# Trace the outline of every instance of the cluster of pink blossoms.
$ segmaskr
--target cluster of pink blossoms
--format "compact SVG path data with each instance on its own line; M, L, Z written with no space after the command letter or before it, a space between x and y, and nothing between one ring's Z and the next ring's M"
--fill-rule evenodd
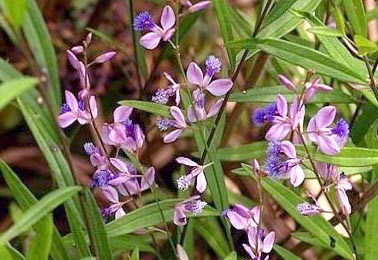
M289 106L286 99L283 95L278 95L276 103L270 104L263 108L257 109L252 116L252 119L256 125L261 125L267 123L271 125L265 136L269 142L265 166L266 173L271 177L276 178L289 178L292 185L296 187L303 183L305 176L303 168L304 158L299 157L294 144L308 145L312 142L316 146L318 151L331 156L339 154L346 142L349 134L349 127L347 123L343 118L335 122L337 111L336 107L332 106L327 106L323 107L310 119L306 129L304 129L305 106L313 97L316 92L321 91L332 91L331 87L320 83L320 79L317 78L311 82L306 82L298 95L298 89L291 81L280 74L279 79L283 85L293 92L295 96L293 103ZM335 187L341 210L344 215L349 215L351 211L351 207L345 191L352 189L352 185L344 175L337 172L337 167L325 163L313 162L317 166L312 170L317 173L322 177L323 185L327 185L327 187ZM312 215L316 213L324 212L317 203L312 204L306 203L298 205L298 210L304 215Z

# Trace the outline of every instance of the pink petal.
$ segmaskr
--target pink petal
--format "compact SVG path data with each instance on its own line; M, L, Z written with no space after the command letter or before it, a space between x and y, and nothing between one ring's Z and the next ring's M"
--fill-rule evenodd
M69 50L66 51L68 58L69 62L73 68L78 69L79 65L79 61L75 55L74 53Z
M145 173L144 174L141 181L141 191L143 191L149 189L153 184L155 180L155 171L154 167L149 167Z
M180 108L175 106L173 106L170 108L170 112L172 116L175 120L178 127L182 128L186 128L187 126L184 116Z
M89 102L90 109L94 120L95 118L96 120L98 113L97 104L95 96L91 96Z
M293 91L295 91L296 87L289 79L282 75L279 75L278 77L280 82L286 87L290 90Z
M345 191L346 190L341 189L337 189L337 198L338 196L340 206L343 213L343 214L347 216L350 215L351 211L351 206L349 202L349 200Z
M176 248L177 252L177 256L179 259L180 260L189 260L189 258L184 248L179 244L177 244Z
M187 158L183 157L178 157L177 159L176 157L176 162L179 162L177 163L193 167L198 167L199 165L195 162Z
M187 221L185 213L183 207L181 205L177 205L176 207L175 205L173 220L174 224L178 226L182 226L186 225Z
M232 210L228 210L226 214L232 226L237 229L240 230L246 229L248 226L248 222L247 218L246 218L242 216L236 212Z
M199 2L193 5L188 8L189 12L193 13L196 12L200 11L210 6L211 5L211 1L202 1L200 2Z
M257 227L253 227L248 230L248 240L249 244L252 248L256 248L257 243L256 239L257 239L261 240L260 239L257 235Z
M66 90L65 92L65 96L66 102L69 107L73 113L76 113L78 110L78 102L76 98L71 92Z
M122 207L121 207L116 211L115 215L115 219L118 219L126 215L126 214Z
M170 40L173 35L175 31L175 29L173 28L169 30L164 33L163 37L163 41L167 41Z
M207 117L208 118L215 116L219 111L222 105L224 99L220 99L217 101L210 107Z
M272 231L264 238L262 252L267 253L268 253L272 250L275 239L275 232Z
M288 107L287 102L284 96L280 94L277 97L276 101L277 109L278 113L282 116L286 116L287 114L287 109Z
M252 247L246 244L243 244L243 246L244 248L251 258L252 259L256 259L256 256L254 252L253 251Z
M292 167L289 172L290 177L290 181L293 186L293 187L297 187L302 184L305 178L305 175L303 170L299 165L295 165L297 166Z
M181 129L177 129L173 131L166 135L163 140L165 144L166 143L170 143L176 141L177 139L181 134L183 130Z
M188 112L187 114L189 122L193 123L197 121L196 113L194 109L193 105L190 105L188 108Z
M120 171L124 173L129 173L128 167L127 166L122 160L115 158L110 158L110 163L116 168Z
M215 96L220 96L224 95L232 88L233 84L233 82L229 79L218 79L211 82L206 89L212 94Z
M290 158L296 158L296 150L293 144L289 141L282 141L281 146L282 150L285 154L287 156Z
M67 112L58 116L58 124L61 128L65 128L74 123L77 118L76 115L71 112Z
M115 122L123 122L129 119L130 116L133 110L133 108L132 107L124 106L118 106L113 113L114 121Z
M337 143L332 137L326 136L318 136L317 140L317 144L320 150L324 153L330 155L335 155L339 153L340 152L340 148Z
M204 172L201 172L197 177L197 179L196 188L198 192L202 193L206 190L207 184L207 183Z
M126 183L132 179L132 178L136 178L135 177L131 175L124 174L122 175L121 175L113 179L109 180L109 184L115 186L119 186Z
M111 145L115 145L115 143L111 140L110 140L109 136L112 129L112 127L107 124L104 124L101 129L101 137L104 143Z
M140 44L145 48L150 50L155 49L158 45L161 39L161 35L159 33L155 32L149 32L140 38Z
M111 186L107 186L103 188L102 187L102 191L104 195L110 202L115 203L119 203L119 199L117 190L113 187Z
M174 10L168 5L164 7L161 18L161 24L164 30L165 31L166 31L174 26L176 20Z
M108 52L107 52L95 58L94 62L99 63L104 63L108 61L113 58L116 54L116 52L112 51Z
M191 62L187 70L187 77L189 82L194 85L198 85L198 86L202 85L204 79L203 77L203 73L199 66L194 62Z
M318 128L328 127L334 120L334 119L336 115L336 108L333 106L327 106L322 108L318 111L318 112L315 117L316 119L316 124Z
M291 130L291 129L290 125L286 124L275 124L273 125L272 125L266 134L265 137L268 141L272 141L281 140L285 138L289 133Z
M125 132L125 128L123 125L119 124L114 124L113 128L112 129L109 134L109 139L113 142L121 144L122 143L126 140L127 137Z

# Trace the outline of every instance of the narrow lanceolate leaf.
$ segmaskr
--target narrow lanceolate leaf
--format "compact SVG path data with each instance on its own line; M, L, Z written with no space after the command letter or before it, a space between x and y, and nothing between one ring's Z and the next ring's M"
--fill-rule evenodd
M225 260L237 260L237 253L234 251L232 252L227 256L223 259Z
M231 252L226 239L223 234L219 234L219 229L220 231L221 227L215 218L208 218L204 219L199 219L195 221L194 228L214 251L219 257L220 258L224 258ZM218 235L213 235L216 234Z
M0 159L0 170L2 173L8 187L11 191L16 201L23 211L26 211L35 204L37 203L37 200L31 192L27 188L12 170ZM51 249L51 254L53 259L58 260L65 260L69 259L58 230L55 227L54 231L52 244ZM41 226L40 222L35 225L37 229L40 224Z
M223 39L225 43L226 44L232 41L233 41L233 34L232 27L230 22L231 18L229 10L230 6L228 5L227 1L223 0L213 0L212 3L215 9L217 16L217 17L222 34ZM229 60L232 68L236 67L235 66L236 60L236 55L235 50L230 49L226 47L227 49Z
M169 106L164 105L155 103L142 101L134 100L125 100L118 103L121 105L128 106L157 115L159 115L165 117L171 117L169 110Z
M22 29L36 61L40 67L41 72L47 77L48 88L47 88L54 106L57 112L61 102L61 91L58 71L57 60L53 46L52 41L43 18L43 17L35 0L28 0L28 4Z
M343 257L349 259L353 259L353 254L351 249L348 244L340 234L335 230L333 226L320 215L308 217L301 215L296 208L298 204L304 202L301 197L278 181L267 178L262 179L262 186L264 190L268 192L277 203L306 230L323 243L330 245L333 251ZM252 167L245 167L246 171L252 172Z
M27 210L23 215L21 219L0 236L0 246L6 243L10 240L16 237L20 234L28 230L29 228L40 220L58 206L65 201L78 192L82 188L78 187L69 187L60 189L54 191L45 196L39 201Z
M156 203L152 203L128 213L123 217L111 222L106 225L106 230L109 238L131 233L139 229L150 227L158 224L163 223L162 217L158 207ZM164 215L165 220L168 222L172 221L173 217L173 212L174 206L178 203L182 201L181 199L169 199L160 202L160 206ZM200 215L201 217L208 216L219 216L219 212L214 209L210 207L205 207L204 211ZM190 215L188 217L194 217L196 216Z
M26 255L28 260L48 260L52 242L53 236L54 226L53 217L51 213L39 221L39 225L35 227L35 235L31 241Z
M92 194L90 190L86 188L85 191L85 199L88 209L87 211L89 215L88 218L90 220L89 231L89 235L92 236L92 240L95 245L93 245L96 251L96 255L99 259L104 260L112 260L112 253L110 247L109 241L105 230L104 221L95 199Z
M0 259L13 260L26 260L26 259L21 253L11 246L9 245L1 245L0 248Z
M367 37L367 22L365 13L363 0L342 0L343 4L345 8L347 16L353 28L354 33L357 34Z
M275 37L279 38L283 36L291 31L297 27L302 20L301 18L294 15L290 10L300 10L309 12L313 12L316 8L322 1L320 0L287 0L283 1L279 1L272 10L265 21L263 27L258 34L257 37L261 39L269 37Z
M353 37L360 55L365 55L374 53L378 50L378 46L375 43L360 35L356 35Z
M20 27L23 22L26 9L27 5L27 0L4 0L0 1L0 6L3 10L3 11L6 16L7 20L9 20L11 23L14 29L16 30Z
M273 248L276 253L285 260L301 260L303 259L299 257L295 255L295 254L288 250L283 247L282 247L277 244L275 244Z
M22 77L18 78L5 81L1 84L0 85L0 110L3 108L18 96L23 93L32 88L35 87L38 82L39 81L35 78L29 77Z
M344 82L351 82L365 84L367 77L363 71L355 71L346 65L337 61L328 55L316 50L294 43L278 39L272 39L256 40L250 39L233 42L228 46L239 49L250 48L254 49L256 48L295 65L300 66L308 70L312 69L316 71L316 73L334 78Z
M271 86L273 87L268 87L254 88L250 89L245 92L232 93L230 97L230 102L240 102L263 103L271 103L276 102L277 95L280 94L284 95L288 102L291 102L295 99L293 93L289 90L282 86ZM327 102L332 103L355 103L358 101L339 90L336 89L330 92L317 92L314 96L309 103L323 103Z
M331 37L342 37L344 36L343 32L339 31L340 30L335 29L325 26L314 26L314 27L307 29L307 31L312 33L316 35Z
M137 246L133 251L132 256L131 254L130 260L137 260L141 259L139 257L139 249Z

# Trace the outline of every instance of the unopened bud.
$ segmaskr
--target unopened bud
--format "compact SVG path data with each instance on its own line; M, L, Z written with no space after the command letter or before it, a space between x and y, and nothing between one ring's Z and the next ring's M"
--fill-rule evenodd
M112 51L111 52L107 52L97 57L96 58L94 62L95 63L104 63L108 61L113 58L116 54L116 52Z
M75 54L80 54L84 52L84 50L83 46L75 46L71 48L71 51Z

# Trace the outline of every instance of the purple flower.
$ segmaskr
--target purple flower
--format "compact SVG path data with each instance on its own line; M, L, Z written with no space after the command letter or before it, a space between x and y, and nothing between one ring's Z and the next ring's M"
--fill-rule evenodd
M195 178L196 180L196 188L198 192L202 193L206 190L207 184L206 177L205 179L204 169L212 164L212 163L202 166L191 160L187 158L183 157L179 157L175 160L180 164L182 164L191 167L190 172L186 175L182 176L177 180L178 188L178 189L183 190L187 190L192 183Z
M282 75L278 75L279 81L288 89L295 92L296 88L296 87L293 82L286 77Z
M338 198L342 213L347 216L350 215L351 211L352 211L351 207L346 191L352 189L352 185L348 179L346 178L344 174L338 174L336 178L335 183L337 198Z
M152 97L151 101L155 103L162 104L167 104L170 96L168 91L164 89L160 89L156 91Z
M139 31L149 31L153 29L156 25L151 16L149 12L145 11L140 13L134 18L134 30Z
M170 97L175 96L175 103L177 107L180 103L180 84L177 83L169 74L164 72L164 75L171 84L172 85L169 85L167 89L161 90L156 91L153 97L152 98L152 102L158 103L160 104L164 104L168 103Z
M105 196L111 203L111 205L103 210L103 216L106 218L110 216L111 215L115 214L115 219L121 218L122 216L126 215L125 211L122 208L124 204L128 202L129 201L121 202L120 203L119 198L117 190L113 187L109 186L105 186L107 187L102 188L102 191Z
M116 52L112 51L108 52L102 54L95 58L94 63L104 63L108 61L113 58L116 54Z
M273 115L273 124L270 128L266 134L265 138L270 141L281 140L285 138L291 131L296 130L299 126L303 124L304 117L305 113L305 108L301 104L296 98L293 103L290 107L290 111L288 111L288 105L286 100L283 95L278 95L276 101L277 115Z
M145 12L137 16L134 21L134 28L137 30L146 30L151 31L140 38L140 44L147 49L151 50L156 48L161 41L169 41L175 31L174 27L176 20L174 12L172 8L168 5L164 7L160 21L162 26L162 27L155 24L149 14Z
M189 106L188 109L188 118L189 122L193 123L199 121L204 121L216 115L219 111L222 105L224 99L222 98L218 100L212 104L207 113L205 106L205 95L200 91L195 90L193 93L194 104Z
M95 187L104 187L108 185L110 180L113 178L114 178L114 174L108 170L106 168L105 170L101 170L97 171L93 174L92 179L90 183L90 187L94 188Z
M168 118L160 118L160 117L156 119L156 124L157 128L161 131L165 131L169 129L169 128L174 126L174 122Z
M251 209L246 208L244 205L239 204L235 204L233 207L225 211L224 210L224 215L228 218L230 222L233 227L239 230L248 230L252 227L256 227L259 225L260 221L260 209L259 207L255 207Z
M63 104L61 108L60 114L58 117L58 123L61 128L66 128L77 120L82 125L89 123L92 119L92 115L94 120L97 116L97 106L95 97L91 96L89 100L89 106L91 113L85 110L84 100L77 100L73 94L69 91L65 91L65 97L67 103Z
M310 216L319 214L319 213L323 212L322 208L319 206L315 204L312 204L305 202L297 205L297 209L300 214L306 216Z
M206 66L206 72L205 76L200 68L195 62L191 62L188 68L187 73L187 78L190 83L199 87L201 91L208 90L213 96L221 96L226 94L233 86L233 82L229 79L222 79L212 80L214 74L220 71L221 64L218 58L213 56L209 56L205 62Z
M190 1L186 0L181 0L181 4L186 7L187 7L189 12L192 13L200 11L210 6L211 5L211 1L201 1L197 3L193 4Z
M338 154L343 146L344 146L348 136L349 130L348 126L344 120L338 122L335 128L331 128L330 126L334 120L336 115L336 108L333 106L326 106L319 110L315 116L310 119L307 129L308 134L311 141L317 144L319 150L326 154L333 155Z
M84 146L85 151L90 158L90 160L91 164L95 167L98 167L99 170L104 170L108 168L108 164L106 158L101 152L99 148L95 146L92 142L88 142L90 143L85 143Z
M170 112L174 120L172 120L172 124L176 129L171 132L164 137L164 143L170 143L175 141L187 127L184 116L180 108L176 106L172 106L170 109Z
M155 169L152 167L148 168L143 175L137 175L135 169L129 165L120 160L116 158L110 158L111 163L119 172L116 177L109 181L109 184L115 186L122 195L128 196L138 194L150 188L154 184L155 178Z
M297 158L296 150L293 144L289 141L284 141L280 142L270 142L267 152L266 164L266 168L268 175L274 178L280 178L285 176L289 176L291 184L295 187L299 186L304 180L305 175L303 170L300 165L301 159Z
M305 85L306 91L305 89L304 102L306 103L310 101L316 92L320 91L324 91L326 92L334 90L329 86L328 85L320 84L321 79L319 78L317 78L311 82L307 82Z
M244 248L253 260L259 260L263 259L266 260L270 257L266 256L262 258L263 254L269 254L272 250L275 238L275 232L273 231L269 232L266 236L264 230L256 227L252 228L250 228L248 232L248 240L249 244L243 244Z
M262 125L269 122L273 122L275 114L276 115L278 115L277 107L275 103L271 103L273 104L269 104L263 108L259 108L255 110L252 116L252 121L257 125Z
M187 221L187 217L186 215L187 213L191 213L195 215L199 215L202 213L203 209L207 204L207 203L201 200L200 201L200 196L196 195L197 196L193 196L186 200L182 202L175 205L174 212L173 221L175 225L180 226L186 225Z

